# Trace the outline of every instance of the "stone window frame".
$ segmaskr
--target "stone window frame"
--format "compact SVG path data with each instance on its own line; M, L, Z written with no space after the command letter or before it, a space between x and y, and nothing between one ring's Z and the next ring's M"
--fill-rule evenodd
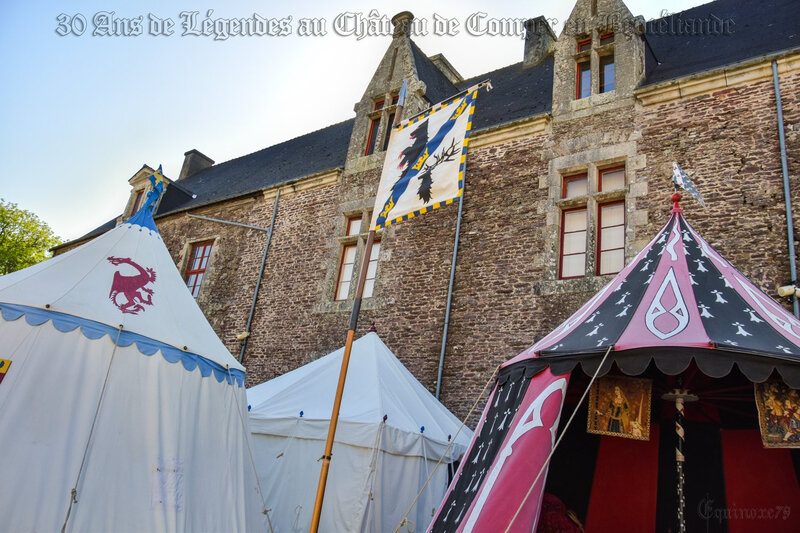
M560 183L555 203L559 212L558 221L558 255L556 263L556 280L566 280L584 278L592 276L599 276L599 215L601 207L605 205L622 202L627 210L627 194L630 181L628 171L629 166L625 158L618 158L610 161L594 162L574 167L561 168L557 170ZM584 267L584 275L578 276L562 277L564 213L586 208L587 219L586 230L586 263ZM609 191L600 191L600 178L602 172L620 168L625 168L625 182L622 188ZM568 179L577 177L585 173L587 178L587 193L576 197L564 198L564 188ZM625 233L627 242L627 231L628 221L626 216L625 221ZM610 273L602 276L616 275Z
M212 263L212 259L215 251L217 239L214 238L210 239L202 239L187 243L186 255L182 270L182 276L187 288L195 299L199 297L203 284ZM195 249L202 246L209 246L207 259L203 268L190 270L190 265L192 261ZM193 287L189 287L188 282L189 275L200 273L202 274L200 282ZM196 287L196 294L192 289Z
M374 154L378 142L381 122L383 114L383 108L385 100L381 99L374 102L373 111L368 116L368 124L364 155L367 156Z
M363 156L367 157L386 150L393 120L396 113L399 96L399 90L394 90L374 97L374 102L373 110L367 114L368 125L366 131ZM387 101L391 104L386 105Z
M587 34L583 34L575 38L575 51L573 55L575 66L575 101L590 98L595 95L612 93L616 88L615 34L612 29L596 29ZM615 67L614 82L614 88L607 91L601 91L600 81L601 75L600 69L602 59L610 56ZM590 80L589 94L581 97L581 66L589 62ZM586 43L591 43L588 49L581 50ZM611 38L610 42L602 44L603 39Z
M344 226L344 235L339 238L340 247L339 262L333 297L334 301L346 301L349 297L353 285L352 281L355 276L358 263L358 250L359 238L364 221L364 217L362 213L355 213L347 216ZM345 282L349 284L344 298L339 297L340 288L343 282L343 277L345 273L345 260L347 253L351 248L354 252L353 262L350 266L350 278ZM358 219L358 227L355 233L351 233L351 225Z
M149 181L146 181L141 184L137 184L132 188L127 205L123 213L122 220L126 220L135 214L141 207L146 199L146 196L150 189L150 185Z
M335 304L340 304L350 301L354 298L364 252L366 248L366 242L370 228L372 208L343 212L343 228L337 238L339 247L337 269L329 300ZM353 245L356 249L352 275L346 298L337 299L339 286L341 278L345 250ZM360 217L361 221L358 233L348 235L348 229L350 225L350 220ZM372 298L374 294L374 287L377 283L380 258L378 255L376 259L375 275L373 277L373 294L363 295L364 299ZM373 251L377 245L379 255L382 229L376 233L373 243Z
M625 241L626 225L627 221L625 200L611 201L597 204L597 232L595 260L596 265L595 276L615 275L621 271L625 265ZM620 225L603 225L603 218L602 213L604 208L621 204L623 220L621 225L623 237L622 247L603 249L602 234L603 229L621 226ZM619 270L612 272L602 273L601 269L602 265L602 256L603 252L609 252L622 249L622 266Z
M131 209L131 215L135 214L141 207L144 202L145 198L145 190L146 189L142 188L134 191L134 200Z

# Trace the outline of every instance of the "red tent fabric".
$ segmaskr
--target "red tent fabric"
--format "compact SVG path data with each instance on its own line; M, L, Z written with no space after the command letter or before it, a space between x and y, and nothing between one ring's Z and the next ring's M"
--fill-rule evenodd
M725 472L725 489L727 502L722 506L713 501L702 501L698 511L702 518L709 521L727 523L729 533L744 533L768 531L775 533L800 531L800 493L789 449L764 449L758 430L722 430L722 447Z
M566 321L526 351L501 366L497 382L468 452L428 530L433 532L506 531L530 531L536 528L545 476L533 483L552 449L569 374L579 362L586 374L593 375L608 352L599 374L606 374L614 362L626 375L639 375L654 361L659 371L673 376L682 372L694 361L703 373L716 379L728 374L735 363L750 381L765 381L776 369L790 387L800 388L800 322L721 257L685 220L675 195L675 204L668 223L624 269Z
M489 400L469 451L464 457L446 496L435 517L430 532L503 531L510 525L513 532L531 532L536 526L546 474L544 470L530 495L528 492L551 451L568 382L568 376L554 376L547 370L535 376L525 372L524 365L518 365L509 371L501 373L498 383Z
M586 533L612 531L653 531L656 524L656 499L658 484L658 469L653 467L658 463L659 441L659 426L651 426L650 441L642 441L605 436L601 438L593 480L592 495L586 521Z

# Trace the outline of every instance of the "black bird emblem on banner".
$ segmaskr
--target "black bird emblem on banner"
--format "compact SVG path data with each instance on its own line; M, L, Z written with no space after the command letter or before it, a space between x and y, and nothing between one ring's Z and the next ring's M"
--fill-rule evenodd
M424 154L428 141L428 122L424 121L409 135L413 143L401 151L398 168L404 169L392 189L402 182L412 167L412 163L420 160ZM449 147L434 156L433 164L425 163L422 169L416 176L420 181L416 196L426 204L431 201L431 191L433 184L432 172L438 165L451 160L457 155L459 150L454 139Z

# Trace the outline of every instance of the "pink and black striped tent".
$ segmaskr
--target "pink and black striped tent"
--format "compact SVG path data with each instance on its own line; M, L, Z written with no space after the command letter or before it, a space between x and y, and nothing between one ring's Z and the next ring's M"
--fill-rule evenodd
M533 485L553 446L570 373L579 363L585 374L593 375L610 347L610 351L598 375L605 375L614 364L626 375L641 375L652 363L662 374L677 375L693 364L704 374L714 379L728 375L735 365L752 382L764 382L775 370L789 387L800 388L800 321L758 288L719 254L689 225L676 201L669 220L652 241L611 281L562 324L524 352L501 366L497 381L476 430L473 441L428 531L438 532L485 531L532 531L537 525L546 473Z

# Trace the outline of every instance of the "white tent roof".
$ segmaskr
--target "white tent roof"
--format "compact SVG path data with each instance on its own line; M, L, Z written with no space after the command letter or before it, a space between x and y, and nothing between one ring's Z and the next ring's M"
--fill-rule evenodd
M387 415L386 425L380 446L387 452L438 458L446 451L449 436L456 439L448 454L448 460L457 459L469 444L472 433L466 426L458 433L462 423L436 399L401 363L374 332L354 341L336 434L336 442L371 448L375 445L376 429ZM326 439L344 349L340 348L302 367L249 389L247 393L250 410L252 432L300 438Z
M120 324L124 331L117 344L126 346L135 341L143 353L151 354L159 349L170 362L182 361L188 371L198 366L205 377L213 369L218 379L222 379L228 368L239 371L237 378L242 377L244 369L220 341L189 292L167 249L162 243L153 247L152 240L161 238L147 209L143 209L123 224L80 247L29 268L0 277L0 303L21 305L25 307L3 306L4 315L14 312L24 313L30 323L36 313L32 308L79 317L79 322L63 316L62 324L71 323L73 328L80 324L87 333L94 321L98 327L95 335L107 334L116 338ZM112 302L111 291L118 276L122 285L138 288L139 296L125 310L137 312L122 312L129 299L121 292ZM152 269L155 279L143 285L140 271L131 262L145 269ZM123 259L120 264L112 264L112 258ZM142 303L150 296L152 304Z
M243 369L219 341L188 291L156 229L148 205L126 223L71 252L0 279L0 358L9 361L0 388L0 445L5 463L0 481L0 513L7 531L265 531L264 508L254 463L247 419Z

